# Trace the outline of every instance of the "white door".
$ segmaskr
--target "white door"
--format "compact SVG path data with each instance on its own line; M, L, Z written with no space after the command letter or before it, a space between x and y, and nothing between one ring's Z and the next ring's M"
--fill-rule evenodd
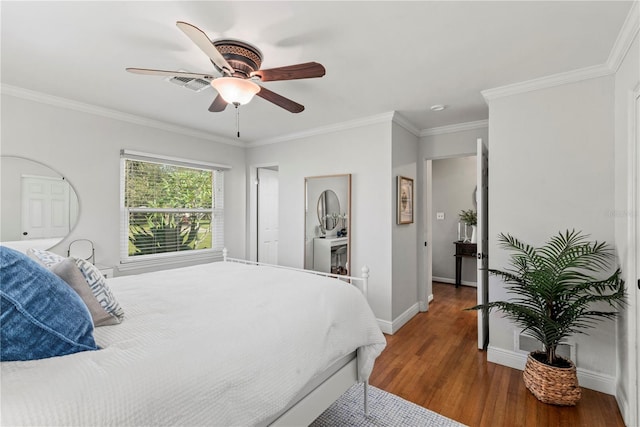
M477 251L478 255L477 266L477 300L478 304L484 304L488 302L488 150L481 138L477 138L477 204L478 214L477 223ZM489 338L489 319L487 313L478 309L478 348L486 350Z
M258 184L258 250L257 261L271 264L278 264L278 189L279 185L278 178L278 171L264 168L257 168Z
M635 216L635 253L636 257L635 266L635 282L629 285L636 288L627 290L631 295L635 294L635 313L630 314L632 319L635 315L635 344L633 334L633 327L630 327L630 331L627 346L630 350L629 361L630 370L629 383L631 388L629 401L630 411L630 416L628 420L629 425L640 424L640 355L638 354L640 339L640 217ZM636 204L635 209L636 213L640 212L640 93L636 92L634 121L635 119L635 152L636 156L635 173L635 184L636 195L635 200Z
M63 237L69 233L69 185L64 179L58 178L30 176L22 176L22 240Z

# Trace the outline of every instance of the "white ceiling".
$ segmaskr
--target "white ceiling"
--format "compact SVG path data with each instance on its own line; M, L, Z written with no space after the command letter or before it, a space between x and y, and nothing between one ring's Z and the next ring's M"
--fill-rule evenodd
M232 107L219 114L206 111L216 94L212 87L198 93L168 83L161 77L136 75L125 72L125 67L155 68L216 74L208 58L174 25L177 20L189 22L205 31L210 38L238 38L258 46L264 54L263 69L312 61L322 62L328 73L321 79L263 83L265 87L306 106L306 111L294 115L258 97L240 110L242 141L251 143L397 111L418 130L488 119L488 109L479 91L605 63L633 2L619 1L445 2L427 1L395 2L366 1L344 2L245 2L177 1L155 2L55 2L1 1L1 82L9 85L177 125L230 139L235 138L235 112ZM447 110L437 113L429 110L432 104L448 104Z

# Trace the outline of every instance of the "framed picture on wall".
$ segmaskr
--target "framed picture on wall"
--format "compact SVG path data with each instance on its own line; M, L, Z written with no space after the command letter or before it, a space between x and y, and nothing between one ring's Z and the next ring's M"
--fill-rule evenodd
M413 223L414 200L413 179L401 176L397 176L397 224L409 224Z

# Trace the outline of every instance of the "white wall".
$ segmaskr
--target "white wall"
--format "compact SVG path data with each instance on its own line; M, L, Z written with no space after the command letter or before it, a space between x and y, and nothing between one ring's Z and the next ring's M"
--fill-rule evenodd
M370 267L369 300L376 317L384 321L392 321L392 272L391 268L392 246L391 237L394 218L389 214L392 210L391 147L391 120L326 134L303 137L290 141L248 148L246 158L247 174L252 177L256 166L268 164L279 165L279 264L302 268L304 260L304 181L304 177L352 173L351 259L352 274L360 276L360 268L365 264ZM247 203L249 212L255 211L255 198L250 187ZM247 242L248 246L255 237L250 233ZM246 228L252 229L250 222Z
M489 225L490 268L501 269L507 267L508 253L497 246L497 236L499 232L509 233L534 246L542 244L559 231L575 228L591 235L594 240L614 242L614 223L611 213L614 206L614 78L607 76L490 100L489 139ZM616 375L616 327L614 321L603 321L586 335L571 337L577 344L577 366L605 379ZM490 339L489 360L494 361L501 350L511 352L515 351L513 331L519 329L497 312L490 315ZM503 285L492 275L489 290L490 300L503 300L508 298Z
M417 248L418 244L417 233L417 223L422 213L416 198L419 193L420 186L417 180L417 146L418 138L398 124L394 122L392 129L392 174L391 178L393 201L390 213L393 219L392 238L393 270L392 319L397 320L391 329L396 330L413 315L418 312L417 263ZM397 224L397 185L396 180L398 176L403 176L414 180L414 222L410 224Z
M462 210L477 209L474 197L474 192L477 180L476 171L476 156L467 156L434 160L432 164L432 186L433 202L431 207L432 225L433 277L440 279L448 283L455 283L455 260L453 256L455 249L453 242L457 240L458 234L459 215ZM461 281L467 285L476 286L477 278L477 264L474 258L462 258ZM436 216L437 211L445 214L445 219L439 220ZM464 224L461 224L461 238L464 238ZM467 236L471 238L471 227L467 227Z
M618 383L616 393L620 408L627 425L640 423L639 415L635 413L638 407L637 403L635 410L629 408L629 403L638 400L636 380L638 369L637 362L636 331L639 325L636 317L639 313L638 290L634 283L640 275L640 264L633 259L634 234L633 223L640 225L640 215L633 201L638 196L629 197L639 186L640 163L636 165L635 175L633 175L633 166L629 163L638 160L639 140L634 138L632 113L636 115L636 120L640 120L640 112L633 109L633 99L640 91L640 45L639 36L637 35L615 77L615 206L612 213L615 223L615 242L624 277L628 288L628 307L619 318L617 331Z
M60 107L2 94L2 154L26 157L43 163L65 176L77 192L80 204L80 211L78 223L69 236L54 248L54 252L65 255L69 242L75 239L86 238L94 241L96 252L96 263L115 267L119 262L120 228L119 220L120 176L120 149L127 149L226 164L233 166L225 181L225 243L233 253L243 256L245 251L245 190L246 186L243 148L127 122L85 112Z

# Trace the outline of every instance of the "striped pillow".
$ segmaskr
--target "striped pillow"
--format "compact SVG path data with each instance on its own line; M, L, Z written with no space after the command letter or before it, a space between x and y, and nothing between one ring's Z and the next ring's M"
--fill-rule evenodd
M107 285L104 277L97 267L84 259L72 258L82 274L93 294L104 310L112 316L116 320L112 323L102 323L102 325L108 324L119 323L124 319L124 312Z

